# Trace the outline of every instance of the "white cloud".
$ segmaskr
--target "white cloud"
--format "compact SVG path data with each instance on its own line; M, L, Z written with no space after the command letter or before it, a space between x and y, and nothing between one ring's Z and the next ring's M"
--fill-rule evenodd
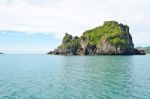
M142 25L146 26L150 26L150 15L149 11L150 5L150 1L148 0L95 0L0 0L0 30L13 30L26 32L30 33L39 32L50 32L53 34L58 37L62 37L66 31L74 35L79 35L87 29L89 29L98 25L101 25L104 21L109 20L114 20L127 24L131 27L131 34L133 34L135 38L138 38L139 35L136 35L137 31L139 33L138 29L135 27L138 27ZM145 33L144 29L139 31L142 35L143 30ZM146 34L144 35L149 35L147 34L150 30L147 30ZM134 38L135 43L141 42L139 41L135 41L136 39L135 40ZM146 43L150 42L149 39Z

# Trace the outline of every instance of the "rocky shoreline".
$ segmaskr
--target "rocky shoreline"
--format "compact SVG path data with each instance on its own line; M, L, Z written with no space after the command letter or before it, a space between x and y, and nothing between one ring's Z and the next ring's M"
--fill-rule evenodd
M143 50L139 50L134 48L134 43L133 45L132 37L129 31L129 27L126 25L124 25L115 21L105 21L103 25L104 26L99 26L93 29L85 31L81 37L76 36L74 37L71 35L67 33L65 35L63 39L62 44L52 51L51 51L47 54L62 55L145 55L145 51Z

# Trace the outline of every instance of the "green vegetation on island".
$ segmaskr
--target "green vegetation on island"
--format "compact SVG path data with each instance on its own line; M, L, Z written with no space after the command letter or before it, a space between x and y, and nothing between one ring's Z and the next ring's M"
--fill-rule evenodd
M124 28L127 30L123 31L121 30L120 25L122 25L117 23L119 22L113 21L106 21L103 26L100 26L93 29L87 31L82 34L84 35L80 37L83 39L88 39L89 41L89 45L95 46L99 44L100 42L98 41L106 40L111 44L115 45L116 46L122 46L126 44L127 43L125 39L122 37L120 37L124 34L126 34L129 28L128 26L124 26Z

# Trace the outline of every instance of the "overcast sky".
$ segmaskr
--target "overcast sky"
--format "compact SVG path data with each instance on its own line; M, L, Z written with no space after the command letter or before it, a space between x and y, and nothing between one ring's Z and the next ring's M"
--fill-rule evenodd
M126 24L130 26L130 32L133 37L133 39L135 46L150 46L150 15L149 11L150 7L150 0L0 0L0 52L2 51L8 53L45 53L50 50L59 45L64 34L67 32L73 35L81 35L85 30L90 29L96 26L102 25L104 21L115 20L121 23Z

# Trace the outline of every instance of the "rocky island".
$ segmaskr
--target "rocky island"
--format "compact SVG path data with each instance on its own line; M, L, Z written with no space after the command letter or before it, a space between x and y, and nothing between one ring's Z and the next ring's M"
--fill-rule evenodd
M146 46L148 47L137 47L138 50L144 50L146 54L150 54L150 46Z
M134 48L134 43L133 45L132 37L129 31L129 27L126 25L124 25L115 21L105 21L103 25L101 26L99 26L90 30L85 31L82 36L78 37L78 36L73 37L73 36L67 33L66 33L64 37L61 45L56 49L53 50L55 51L51 51L47 54L64 55L145 55L145 54L144 50L139 50Z

